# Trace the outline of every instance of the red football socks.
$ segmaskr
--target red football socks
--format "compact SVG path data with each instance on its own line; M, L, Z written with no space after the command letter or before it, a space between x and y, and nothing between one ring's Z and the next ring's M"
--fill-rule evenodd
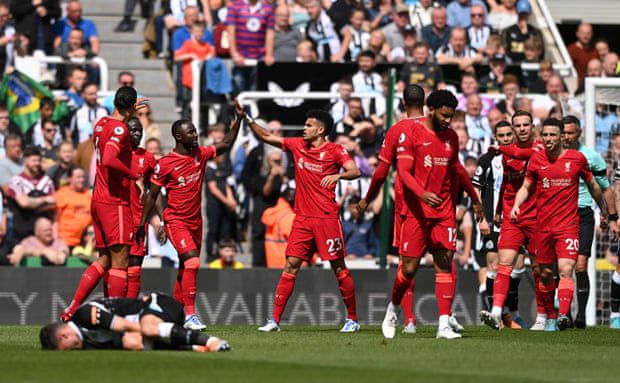
M539 273L533 272L533 274L535 285L535 296L537 307L537 314L541 315L546 316L546 311L543 298L543 294L541 290L540 289L540 282L541 278Z
M108 292L110 297L125 297L127 290L127 268L111 268L109 271L108 288Z
M547 318L552 319L556 319L557 315L555 310L554 303L555 288L556 288L554 279L552 277L550 281L546 285L544 280L540 279L539 288L541 292L542 300L547 316Z
M392 298L391 302L395 305L401 305L403 297L411 285L412 280L407 278L402 271L401 266L399 266L394 280L392 294Z
M453 278L451 273L437 272L435 276L435 292L437 303L438 308L439 316L444 315L450 315L452 302L454 293L453 288Z
M456 262L454 262L453 261L451 270L452 280L452 298L450 306L450 315L452 315L452 304L453 304L456 291L457 283L457 269Z
M195 303L197 274L200 267L200 261L198 257L193 257L184 261L184 271L182 276L181 287L184 307L186 315L190 315L195 314Z
M493 307L503 308L507 297L510 285L510 277L513 267L505 265L499 265L498 267L493 289Z
M561 278L559 284L558 289L559 311L560 315L567 315L569 314L574 292L574 282L572 278Z
M406 324L410 322L417 323L417 319L414 313L413 307L414 297L415 282L415 278L411 279L410 287L405 293L401 301L401 305L404 316L404 323Z
M291 295L293 291L295 283L296 275L284 272L283 272L276 288L275 295L273 310L273 319L278 323L280 323L281 317L284 310L286 306L287 302Z
M356 304L355 289L354 282L352 278L348 269L344 269L337 276L338 281L339 285L339 289L344 301L347 311L347 318L352 320L357 321Z
M184 268L182 264L180 264L178 270L177 277L174 288L173 295L174 299L180 303L183 304L182 286L182 280L184 272Z
M126 296L129 298L137 298L140 292L141 286L141 276L142 266L129 266L127 272L127 277L128 283L127 288L127 292Z
M105 272L104 268L99 263L95 262L88 266L83 273L79 284L72 300L69 306L65 311L72 315L75 311L84 301L88 297L99 282L102 276Z

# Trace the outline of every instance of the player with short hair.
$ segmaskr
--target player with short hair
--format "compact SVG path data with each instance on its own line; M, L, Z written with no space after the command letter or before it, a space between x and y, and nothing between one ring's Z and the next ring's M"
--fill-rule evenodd
M499 220L495 219L501 212L501 201L500 194L503 177L502 155L495 156L495 153L488 152L481 156L472 183L479 192L484 208L484 218L480 223L478 227L476 252L480 266L486 265L486 303L489 310L492 306L493 292L493 286L497 272L498 260L498 254L497 250L500 227ZM523 255L519 254L514 269L511 274L510 285L502 318L504 325L514 329L527 327L525 323L518 312L518 286L524 271L523 262ZM500 146L512 144L514 140L514 134L511 123L504 120L498 122L494 127L496 143Z
M582 329L586 328L585 313L590 287L587 269L588 259L591 255L591 251L595 230L595 224L594 213L592 209L593 200L583 179L579 179L579 190L578 209L579 215L579 253L575 269L578 309L574 324L576 328ZM607 166L605 161L598 152L580 143L579 139L582 132L579 119L569 114L562 119L564 129L562 139L564 148L577 150L584 155L597 183L603 192L609 211L609 221L612 237L617 237L618 231L617 221L618 217L614 198L607 174Z
M230 346L227 341L204 334L199 331L183 328L184 318L183 306L171 297L161 294L151 294L140 298L107 298L91 301L82 305L77 309L69 322L56 322L45 326L40 330L39 337L42 348L46 350L111 349L141 350L162 349L191 350L201 352L209 352L230 351Z
M523 204L518 220L510 219L509 214L513 207L516 194L523 182L525 171L529 158L536 152L544 151L544 144L540 141L534 139L533 120L532 116L529 112L518 109L512 117L512 127L515 134L515 143L504 146L490 146L489 151L497 154L502 153L503 177L502 188L500 192L502 203L502 221L498 243L498 249L499 263L493 289L493 303L491 311L485 310L480 311L480 320L494 329L500 329L503 309L510 287L510 279L519 255L526 246L530 258L535 282L537 313L536 321L529 329L538 331L543 330L546 324L547 317L555 318L555 310L553 306L553 294L540 292L540 270L536 261L534 237L536 230L536 189L534 184L531 191L530 198Z
M172 125L172 135L175 140L175 146L172 151L158 161L151 178L150 190L145 199L136 239L141 240L145 235L145 226L162 186L167 190L168 205L164 212L164 226L166 233L179 255L180 262L174 290L174 298L183 303L186 315L185 327L196 330L202 330L206 327L197 316L195 309L196 279L200 264L199 258L202 240L201 192L207 162L230 149L237 136L241 122L242 112L237 105L236 118L230 130L221 142L212 146L199 147L197 129L190 120L177 120Z
M398 304L408 289L418 267L420 259L427 249L433 254L436 273L436 294L439 310L439 326L436 338L452 339L461 338L460 334L454 331L449 322L455 286L452 273L454 252L456 243L455 191L458 187L458 138L455 132L448 127L458 104L456 97L448 91L441 90L431 93L427 99L428 115L423 124L417 124L402 136L397 148L397 171L404 188L404 198L409 213L405 218L401 227L399 251L403 265L395 280L392 292L392 300L388 305L382 327L383 335L387 338L394 338L398 315ZM477 205L477 213L481 212L480 202L474 192L473 198ZM471 182L466 178L472 191Z
M128 128L125 124L128 119L135 115L137 110L145 107L146 99L138 99L135 88L124 86L117 90L114 99L114 111L110 116L104 117L95 123L93 136L96 158L96 176L91 208L95 238L95 244L101 256L84 271L72 301L61 315L61 320L66 321L70 319L74 312L92 291L105 273L109 271L109 277L106 284L109 295L113 297L125 296L127 288L127 273L129 249L133 239L133 227L130 206L130 188L143 189L142 176L131 169L132 151Z
M262 332L280 331L279 323L287 302L293 291L297 275L304 261L310 261L316 250L324 261L329 261L338 281L340 291L347 309L347 318L340 332L355 332L361 329L357 319L354 282L345 263L345 254L343 234L339 216L339 209L335 199L335 188L339 179L352 180L360 177L360 171L345 149L340 145L326 141L326 137L333 128L333 120L329 113L321 110L308 110L303 131L303 137L285 138L272 134L262 128L246 113L245 118L251 129L259 140L292 153L295 165L295 179L297 187L295 199L295 217L286 250L286 263L276 289L272 318L258 330Z
M521 208L536 184L537 223L536 234L537 257L541 270L541 292L555 292L554 268L556 260L560 279L558 287L559 315L557 322L552 318L547 321L546 331L564 330L570 323L569 314L574 292L573 272L576 264L579 251L579 216L578 212L579 178L583 179L601 210L600 226L603 231L607 229L608 217L607 207L602 193L589 168L587 160L583 154L576 150L562 146L563 123L559 120L552 118L543 121L542 135L545 145L545 151L536 153L532 156L528 165L525 179L516 196L514 205L510 213L512 219L518 218L521 213Z

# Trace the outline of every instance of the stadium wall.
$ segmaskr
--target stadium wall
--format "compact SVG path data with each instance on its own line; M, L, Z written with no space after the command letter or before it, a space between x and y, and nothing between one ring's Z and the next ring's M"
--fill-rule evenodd
M250 269L246 270L202 270L198 277L197 309L206 324L231 325L262 325L271 314L274 290L281 272L277 270ZM0 269L0 325L38 325L57 320L61 312L70 300L83 271L79 269L59 269L49 267L36 269L21 268L17 269L9 268ZM303 269L298 278L294 293L289 302L283 318L283 324L314 325L338 325L344 321L345 312L335 278L331 270ZM356 284L358 314L362 324L380 324L390 295L395 270L353 270L352 274ZM481 304L478 294L478 285L475 274L470 271L459 270L457 290L453 310L462 324L477 324ZM420 325L435 323L437 316L434 288L434 271L426 268L419 271L416 278L415 310ZM171 293L176 274L174 269L143 270L143 292L158 292ZM531 276L527 275L520 285L520 309L525 319L531 321L535 312ZM101 297L103 292L99 289L94 293L95 298Z

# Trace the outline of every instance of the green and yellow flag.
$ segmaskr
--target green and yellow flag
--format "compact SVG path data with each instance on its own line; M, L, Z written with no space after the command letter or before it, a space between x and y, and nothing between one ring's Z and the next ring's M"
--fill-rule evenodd
M25 133L39 118L39 104L41 99L46 97L54 99L54 95L48 88L22 73L17 71L4 75L0 88L0 101L6 105L11 120ZM66 102L56 102L53 118L54 122L59 122L68 116L70 112Z

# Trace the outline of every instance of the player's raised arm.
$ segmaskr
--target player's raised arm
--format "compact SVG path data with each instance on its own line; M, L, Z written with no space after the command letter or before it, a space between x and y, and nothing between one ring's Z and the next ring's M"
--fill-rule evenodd
M235 100L235 106L236 118L232 125L230 130L225 136L221 142L215 145L216 155L220 155L230 149L235 141L238 135L241 123L245 113L240 105Z
M283 148L283 138L279 136L273 134L269 132L256 123L254 119L243 111L243 115L250 128L255 135L259 140L268 144L279 148Z
M516 220L520 213L520 207L528 198L531 191L532 184L530 180L526 178L523 182L522 186L518 191L515 198L515 202L510 214L511 219Z

